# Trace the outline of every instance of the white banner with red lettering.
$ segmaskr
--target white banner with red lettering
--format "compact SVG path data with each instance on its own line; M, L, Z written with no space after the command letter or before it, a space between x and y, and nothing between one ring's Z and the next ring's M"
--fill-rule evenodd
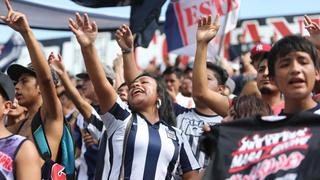
M195 52L196 42L197 20L202 16L212 15L214 18L218 13L220 17L220 29L216 38L211 41L209 46L208 57L214 57L218 52L221 48L220 45L220 41L224 34L236 27L240 5L240 0L178 0L180 1L173 2L169 4L166 15L165 30L166 35L168 44L168 50L172 53L180 54L185 55L194 56Z

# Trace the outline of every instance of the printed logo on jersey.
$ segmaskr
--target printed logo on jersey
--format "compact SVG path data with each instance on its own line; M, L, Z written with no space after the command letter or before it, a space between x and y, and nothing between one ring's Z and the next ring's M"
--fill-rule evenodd
M167 136L167 137L173 140L176 140L176 137L175 132L169 129L166 130Z
M8 172L11 172L13 167L13 159L12 161L11 157L4 153L0 151L0 163L1 169L2 169Z
M63 172L65 168L59 164L56 163L52 166L51 175L52 180L66 180L66 174Z
M186 133L184 134L197 137L199 137L201 136L203 132L202 128L204 124L204 121L202 120L196 119L185 117L184 117L181 122L181 126L178 128L181 129ZM218 123L216 122L206 122L209 126L213 126L214 125Z
M256 134L250 137L246 136L240 140L238 149L231 154L232 158L231 165L229 169L229 173L238 173L232 175L228 180L245 179L263 179L269 175L277 172L281 170L286 170L293 169L297 168L305 157L303 153L305 151L308 149L308 141L312 136L311 132L309 128L300 128L302 129L290 130L285 130L281 132L262 135ZM246 169L250 168L249 174L242 174L241 171L248 170ZM295 177L295 174L291 174L290 177Z
M203 132L202 127L204 124L205 123L201 120L198 120L186 118L184 118L183 117L182 122L180 129L183 129L186 135L197 136L201 136L202 132Z

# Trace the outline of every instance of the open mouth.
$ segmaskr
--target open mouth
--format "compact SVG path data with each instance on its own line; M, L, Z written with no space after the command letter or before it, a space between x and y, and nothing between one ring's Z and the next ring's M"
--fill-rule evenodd
M131 95L134 96L139 95L137 94L143 93L143 90L141 89L136 89L132 91Z
M306 83L304 82L306 81L301 78L293 78L289 80L288 84L291 85L300 85Z

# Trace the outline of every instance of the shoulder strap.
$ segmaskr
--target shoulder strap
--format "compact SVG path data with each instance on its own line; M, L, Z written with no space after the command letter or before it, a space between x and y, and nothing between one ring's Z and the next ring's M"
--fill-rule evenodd
M136 118L136 114L134 113L133 112L131 117L132 118L130 118L126 128L125 133L123 144L122 160L120 169L119 180L124 180L124 166L125 156L127 145L128 138L129 136L129 132L132 126L134 118Z
M51 152L49 147L48 142L46 138L43 126L40 114L40 109L35 115L32 120L31 126L33 138L38 151L43 159L46 160L50 160L51 158Z
M60 146L61 158L61 162L56 162L58 163L65 167L65 171L68 177L70 176L73 177L75 169L74 148L74 144L73 139L70 128L68 122L67 123L65 119L64 121L63 128L63 134L61 138ZM32 133L37 149L41 156L46 162L51 160L51 156L52 156L51 152L45 133L43 124L41 118L40 113L40 109L35 115L32 121L31 127L32 129ZM69 178L67 179L71 179L73 178Z
M67 175L67 179L73 179L75 170L75 151L74 153L75 146L71 130L69 123L64 120L64 126L63 133L60 144L61 156L61 162L57 162L59 163L65 167L65 171Z

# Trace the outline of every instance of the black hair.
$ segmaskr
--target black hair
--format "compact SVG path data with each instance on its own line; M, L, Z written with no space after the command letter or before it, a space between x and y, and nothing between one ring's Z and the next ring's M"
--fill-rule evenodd
M143 73L141 74L135 78L133 82L137 79L141 77L146 76L153 78L156 81L157 85L157 93L160 98L161 102L161 105L158 110L159 116L161 120L172 126L176 126L176 121L174 113L173 106L172 102L168 93L165 85L162 79L149 73Z
M182 74L182 71L178 68L171 66L170 66L166 68L162 74L162 76L167 75L174 74L178 77L176 78L181 78Z
M214 72L214 74L217 80L219 85L225 85L226 82L228 78L228 74L225 69L217 65L212 63L213 62L207 62L207 69L208 69Z
M252 95L245 95L234 99L232 103L232 105L234 112L235 113L233 118L234 120L237 119L245 118L255 116L257 115L262 116L272 115L273 113L271 107L264 101L260 98L256 96Z
M118 90L124 86L128 86L126 82L124 82L116 89Z
M268 63L269 75L272 77L276 76L275 75L275 66L276 62L279 58L283 57L292 52L299 51L305 52L309 54L314 64L316 69L319 69L319 55L316 48L313 43L312 43L307 39L304 37L299 36L295 35L290 35L292 36L287 36L283 38L274 44L271 50L268 55Z
M254 62L259 61L259 65L263 60L268 58L268 52L261 52L263 53L259 53L251 55L250 54L251 61L252 59L251 64L254 64Z
M0 93L3 98L7 101L9 101L9 98L7 94L1 86L0 87Z

